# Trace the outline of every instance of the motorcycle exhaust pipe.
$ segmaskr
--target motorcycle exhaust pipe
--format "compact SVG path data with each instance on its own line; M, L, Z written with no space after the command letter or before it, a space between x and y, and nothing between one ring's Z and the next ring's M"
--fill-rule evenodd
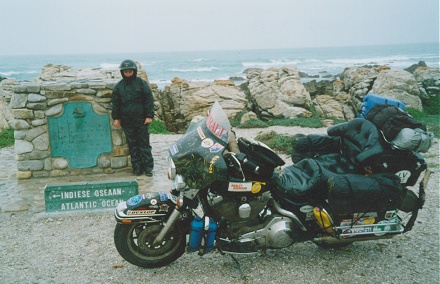
M387 235L379 236L372 236L357 238L338 238L334 236L323 236L318 238L314 238L313 241L314 243L323 244L333 245L342 244L347 244L359 241L365 241L383 239L388 239L392 238L396 235L394 234L385 234Z
M272 197L269 202L271 202L275 210L280 214L289 218L290 218L295 221L302 231L307 231L307 229L306 228L295 214L282 208L281 207Z

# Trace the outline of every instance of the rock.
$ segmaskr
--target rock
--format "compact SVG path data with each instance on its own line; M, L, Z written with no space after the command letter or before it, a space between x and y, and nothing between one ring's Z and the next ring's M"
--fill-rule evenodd
M127 166L128 160L127 162L127 157L112 157L111 160L111 167L115 169L122 168L126 166Z
M346 68L341 76L343 77L344 87L347 92L352 96L360 99L367 94L377 76L377 74L375 70L368 68Z
M411 107L422 111L422 105L421 100L419 96L420 94L419 87L415 78L412 74L406 71L400 70L386 70L380 72L377 77L369 93L381 95L382 96L394 98L403 102L407 107Z
M415 72L417 68L422 67L427 67L426 63L423 61L419 61L418 64L414 64L409 67L404 69L406 71L411 72L409 73L414 73L414 70Z
M63 65L46 64L43 68L41 72L34 80L35 82L50 81L82 81L80 80L89 81L94 80L117 79L122 79L119 68L108 69L96 68L84 68L78 69ZM138 69L137 76L144 79L148 81L148 77L144 68L143 69L139 62L136 62Z
M29 123L25 120L18 119L14 119L12 122L12 125L15 131L19 130L23 130L28 129L31 127Z
M338 101L334 98L328 95L318 95L313 101L313 103L316 111L320 117L330 117L338 119L344 120L346 119L346 115L344 113L344 109Z
M313 97L317 95L332 95L334 87L333 86L333 82L328 80L323 80L319 81L313 80L311 81L303 84L306 89L309 93L311 97Z
M52 161L52 165L54 169L59 170L66 169L68 166L68 161L64 158L54 158Z
M242 116L242 117L240 121L240 124L242 124L250 120L254 119L258 119L258 116L253 112L248 112L246 113Z
M246 95L229 80L216 81L215 83L203 82L190 82L177 78L173 78L171 85L157 95L157 99L161 107L158 113L159 118L164 122L168 130L177 133L184 133L192 118L198 115L205 115L215 101L218 101L229 118L233 118L237 113L244 109L247 103Z
M10 104L11 109L13 109L24 108L26 105L28 97L26 94L21 94L15 93L12 97Z
M10 128L13 117L10 106L5 97L1 96L0 97L0 130Z
M15 140L15 151L17 155L19 155L25 153L31 152L34 148L34 146L30 142L23 140Z
M43 169L43 162L40 160L28 160L26 161L18 161L17 164L17 169L20 171L38 171Z
M431 95L440 95L439 91L440 89L440 69L438 68L432 68L418 67L413 73L415 79L421 88L426 92L428 98Z
M48 117L54 116L60 114L63 110L63 105L61 104L57 104L46 111L45 115Z
M250 71L247 76L249 82L248 87L249 92L252 102L256 107L259 113L267 113L273 117L277 117L292 118L301 116L308 117L312 115L308 110L311 104L311 100L310 95L302 84L298 73L296 69L292 67L283 67L281 68L270 68L260 71L258 70Z
M232 76L228 78L230 79L228 80L235 81L245 81L245 78L240 76Z

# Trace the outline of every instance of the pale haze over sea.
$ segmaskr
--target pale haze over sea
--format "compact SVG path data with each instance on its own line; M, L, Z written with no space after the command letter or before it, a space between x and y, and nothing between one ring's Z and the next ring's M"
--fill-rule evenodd
M20 81L31 81L38 75L45 64L60 64L76 68L94 67L101 68L117 68L120 62L127 58L139 61L146 70L151 82L160 86L167 85L175 76L186 80L205 81L212 81L216 79L227 79L231 77L245 77L244 71L249 68L263 68L287 66L294 66L299 71L312 75L319 75L321 79L328 74L335 76L343 71L347 67L360 67L366 65L387 65L394 69L404 69L423 60L430 67L439 67L439 43L423 43L421 44L412 44L319 48L274 49L256 50L177 52L165 52L118 54L45 55L10 56L0 56L0 76L8 78L14 78Z

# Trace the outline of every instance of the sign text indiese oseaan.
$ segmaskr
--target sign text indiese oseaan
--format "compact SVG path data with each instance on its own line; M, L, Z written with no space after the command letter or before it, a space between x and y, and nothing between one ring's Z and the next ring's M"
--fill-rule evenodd
M62 199L86 198L91 197L91 191L93 190L82 190L80 191L64 191L60 192L61 196L61 200ZM122 195L122 189L120 188L115 188L113 189L104 189L94 190L93 192L93 196L97 197L101 197L112 196Z

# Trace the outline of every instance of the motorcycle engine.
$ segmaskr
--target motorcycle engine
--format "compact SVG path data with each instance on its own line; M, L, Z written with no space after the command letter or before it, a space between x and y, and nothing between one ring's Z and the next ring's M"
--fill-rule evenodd
M266 205L271 196L268 191L260 196L252 197L241 196L232 198L230 197L226 199L220 196L211 196L210 202L215 213L222 217L225 225L222 229L218 231L218 236L222 239L235 240L234 248L229 251L254 252L262 248L283 248L291 245L293 241L289 234L293 229L292 219L273 214L269 211L263 214Z

